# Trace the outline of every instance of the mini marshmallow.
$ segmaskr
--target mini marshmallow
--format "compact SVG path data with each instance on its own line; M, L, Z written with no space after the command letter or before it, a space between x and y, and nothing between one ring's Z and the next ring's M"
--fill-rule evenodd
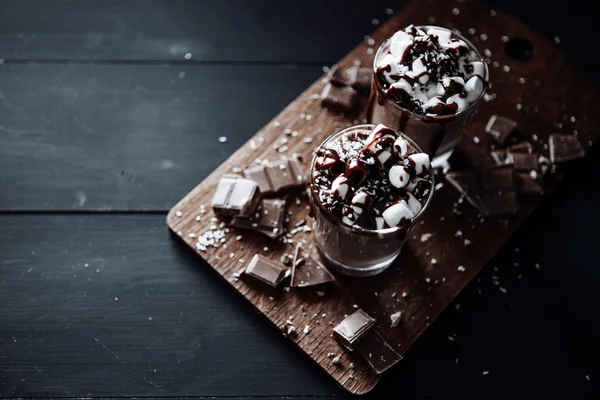
M413 212L410 209L406 201L402 200L387 208L382 214L382 216L387 224L391 227L395 227L404 219L412 219L414 216Z
M389 132L389 128L382 124L378 124L373 130L365 141L365 146L364 148L370 150L368 151L377 152L381 148L380 144L382 140L386 138L390 138L394 139L396 138L395 134L393 135ZM386 131L385 135L379 136L381 131ZM379 162L385 162L389 156L384 160Z
M389 73L396 73L397 71L398 60L391 54L388 53L381 59L377 65L377 68L384 68L388 66L392 67L391 68L391 72Z
M444 105L445 103L438 98L436 97L434 97L430 99L430 100L423 104L422 109L426 112L428 112L428 110L440 105Z
M412 72L416 75L414 76L419 76L420 74L428 71L426 67L424 62L425 60L423 56L420 57L415 59L412 63Z
M469 78L465 84L464 88L466 92L468 102L472 102L479 98L484 89L484 85L482 80L478 75L474 75L470 78Z
M421 74L418 79L421 84L425 84L429 81L430 77L430 76L429 72L425 72Z
M419 214L422 208L421 204L412 193L408 192L408 200L407 202L408 206L412 212L415 216Z
M456 113L459 113L463 111L467 108L469 104L468 100L462 97L458 94L454 94L456 95L451 96L446 100L446 104L448 105L455 104L458 106Z
M396 59L400 61L400 63L404 62L407 55L409 51L413 44L413 40L399 40L391 43L390 48L390 52Z
M404 79L400 79L399 81L392 84L391 88L402 90L406 92L409 96L412 92L412 85Z
M379 231L380 230L384 228L385 221L383 217L376 217L375 219L376 223L376 227Z
M457 50L457 51L461 48L469 49L468 48L468 47L464 41L457 39L455 39L447 43L441 44L442 48Z
M408 150L408 145L407 141L403 138L402 137L398 137L395 142L394 141L393 148L394 152L398 153L403 157L405 156Z
M389 151L385 150L383 150L377 157L380 163L383 164L391 157L391 153Z
M362 205L366 203L366 198L367 200L368 193L367 193L363 191L359 191L353 196L352 200L352 204L358 204Z
M351 226L355 224L356 220L356 219L353 220L349 218L345 214L342 218L342 222L346 224Z
M394 187L398 188L402 188L408 185L410 178L410 174L405 166L395 165L390 168L388 175L388 178L390 182Z
M484 62L477 61L473 61L471 64L473 68L473 72L472 75L478 75L483 78L485 77L485 67L483 63Z
M331 188L331 193L338 196L344 200L346 196L349 188L346 177L342 175L337 176L332 183Z
M412 40L413 38L413 36L401 30L399 31L398 31L391 37L390 42L393 42L405 40Z
M428 35L432 36L436 36L440 45L445 44L446 44L450 41L451 37L451 32L447 30L444 30L436 28L430 28L427 32Z
M425 153L416 153L407 157L411 160L414 165L415 171L417 175L421 174L428 171L430 166L430 160L429 156Z

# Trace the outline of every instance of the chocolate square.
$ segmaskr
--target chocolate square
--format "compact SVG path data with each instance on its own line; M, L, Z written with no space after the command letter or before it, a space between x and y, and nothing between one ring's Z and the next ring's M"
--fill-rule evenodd
M354 82L352 79L356 77L351 75L349 70L341 68L337 64L330 68L327 78L331 84L338 86L351 86Z
M358 346L358 350L363 357L367 362L372 371L376 374L382 374L403 359L385 340L377 331L372 330L362 339Z
M263 165L252 167L244 170L243 172L245 177L252 180L257 183L259 187L262 194L268 194L272 192L272 187L267 174Z
M323 284L333 282L334 278L324 266L313 258L305 249L298 245L295 252L292 270L291 287L309 287Z
M484 195L483 203L486 211L486 215L494 216L514 215L518 210L518 198L515 191L506 191L508 192L492 193Z
M232 221L231 225L237 228L241 228L253 230L263 234L273 239L275 239L282 235L284 228L285 204L285 200L279 199L263 199L255 212L248 218L235 217Z
M370 93L372 82L373 76L373 72L371 68L363 67L356 65L349 69L349 73L351 77L352 87L357 90L360 94L364 95L368 95Z
M285 267L276 264L262 255L255 254L246 267L245 274L266 284L272 287L275 287L289 275L289 269Z
M549 142L550 161L554 163L559 163L579 159L585 157L585 149L579 141L577 137L570 135L554 133L550 135Z
M244 217L250 215L256 208L260 199L260 192L259 187L256 182L241 177L237 175L226 174L219 180L212 199L211 204L216 214L222 217L240 216Z
M509 153L511 160L515 170L524 171L529 171L533 170L537 171L539 169L538 158L538 154L520 153Z
M533 153L533 149L532 144L526 141L523 141L507 147L506 150L510 153Z
M515 175L515 179L516 189L519 194L529 194L542 195L544 191L543 179L541 179L538 173L534 170L530 172L517 172Z
M321 102L322 106L340 109L346 111L352 110L356 105L358 98L358 94L354 89L347 87L338 87L329 83L324 88L321 94Z
M481 172L481 181L482 189L484 192L493 194L514 191L515 187L513 169L511 166L501 166L487 169Z
M493 115L489 120L484 130L491 135L499 144L503 145L508 137L514 132L517 126L516 122L508 118L496 115Z
M254 181L258 184L262 194L270 194L294 187L303 186L307 180L300 161L295 157L285 159L267 163L266 165L261 165L249 168L244 170L245 177Z
M351 351L355 349L360 341L364 336L375 324L375 319L370 316L365 312L360 309L347 317L335 327L333 329L333 336L339 343Z

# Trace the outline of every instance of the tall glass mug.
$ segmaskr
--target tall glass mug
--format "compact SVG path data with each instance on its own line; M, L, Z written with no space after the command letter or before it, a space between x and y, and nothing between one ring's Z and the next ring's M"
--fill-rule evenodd
M418 180L422 186L416 195L420 200L420 204L410 220L401 226L395 226L391 227L386 225L381 229L368 229L355 225L351 226L344 222L342 218L333 214L323 203L319 195L320 186L315 180L321 150L327 148L329 144L346 135L352 135L358 132L371 132L376 125L365 124L348 127L331 135L316 149L310 168L310 199L311 213L313 220L313 233L318 250L326 260L328 265L337 271L347 275L356 276L369 276L377 274L386 269L399 255L406 241L408 235L429 204L433 194L433 175L429 164L425 172L427 180L415 177L413 181ZM399 132L395 132L406 140L409 150L418 153L422 153L418 146L409 138Z
M434 115L418 110L410 110L400 104L399 100L387 95L385 86L390 83L383 81L377 72L379 66L383 59L390 51L392 44L392 38L388 38L379 48L374 59L373 70L374 75L367 117L369 122L375 124L383 124L403 132L416 142L421 149L432 157L432 166L435 168L443 166L451 155L455 147L459 143L462 134L467 128L470 123L475 112L485 93L489 79L489 70L481 55L473 45L464 37L445 28L434 26L418 26L417 28L427 32L431 29L441 32L445 32L450 38L463 41L466 45L472 61L478 61L478 74L481 78L483 86L475 98L471 98L467 106L455 113L443 115Z

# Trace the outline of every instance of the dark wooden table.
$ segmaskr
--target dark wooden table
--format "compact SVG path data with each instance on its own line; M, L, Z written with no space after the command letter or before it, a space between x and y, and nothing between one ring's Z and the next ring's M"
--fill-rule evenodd
M317 398L344 397L343 393L260 317L196 257L170 236L164 222L167 210L322 73L322 67L336 61L374 28L372 19L386 20L388 7L400 8L403 3L386 0L287 3L274 0L242 1L129 0L125 1L0 0L0 171L0 397L179 398ZM595 149L587 159L569 168L567 179L409 353L407 357L369 398L455 397L596 398L600 395L600 324L598 317L600 270L596 229L600 222L600 157ZM593 2L575 1L537 5L497 0L494 5L517 16L560 44L597 86L600 62Z

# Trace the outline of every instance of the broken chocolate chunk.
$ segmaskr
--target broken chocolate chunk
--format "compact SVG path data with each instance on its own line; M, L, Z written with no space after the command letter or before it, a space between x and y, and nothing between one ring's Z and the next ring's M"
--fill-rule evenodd
M372 371L376 374L382 374L401 360L402 360L402 356L397 353L376 330L372 330L362 339L358 346L358 350L367 362Z
M579 159L585 157L585 150L576 136L555 133L550 135L549 141L550 159L553 163L559 163Z
M255 181L258 185L262 194L270 194L294 187L303 186L306 181L306 177L302 167L299 161L296 157L292 157L249 168L244 170L244 176L249 179Z
M543 180L538 173L534 169L530 172L517 172L515 175L515 179L516 189L519 194L533 194L540 195L544 193L544 189Z
M313 258L302 246L298 245L296 249L292 270L291 287L309 287L323 284L334 281L334 278L324 266Z
M260 192L258 184L252 180L246 179L234 174L227 174L222 176L217 185L211 204L216 214L222 217L240 216L244 217L249 215L254 212L260 199Z
M368 95L370 91L372 83L373 73L372 68L362 67L356 65L349 69L350 79L352 87L357 90L360 94L364 95Z
M522 171L529 171L533 170L537 171L539 169L538 156L537 154L521 153L517 153L509 152L509 159L513 166L515 170Z
M486 215L497 216L514 215L518 210L518 199L515 191L507 191L500 193L492 193L484 195L483 201L486 212Z
M261 255L255 254L246 267L245 274L270 286L275 287L289 275L289 269L278 265Z
M508 137L514 132L517 126L516 122L508 118L496 115L493 115L489 120L484 130L491 135L499 144L503 145Z
M285 206L285 200L281 199L263 199L255 212L249 218L236 217L233 219L231 225L237 228L243 228L256 231L274 239L282 235L284 226Z
M481 172L481 186L483 191L492 194L508 192L515 190L515 186L513 172L513 168L509 166L501 166L487 169Z
M481 212L484 210L482 203L480 186L479 185L478 178L475 172L471 171L464 171L460 172L447 172L445 176L448 183L453 187L475 208Z
M339 343L351 351L355 349L360 341L365 335L375 324L375 319L370 316L365 312L360 309L347 317L333 329L333 336Z
M357 103L358 97L357 91L349 87L338 87L329 83L324 88L321 94L321 100L322 106L340 109L344 111L349 111L353 109Z
M330 70L327 76L327 80L334 85L341 86L349 86L353 84L353 77L351 73L350 75L350 70L340 68L336 63Z

